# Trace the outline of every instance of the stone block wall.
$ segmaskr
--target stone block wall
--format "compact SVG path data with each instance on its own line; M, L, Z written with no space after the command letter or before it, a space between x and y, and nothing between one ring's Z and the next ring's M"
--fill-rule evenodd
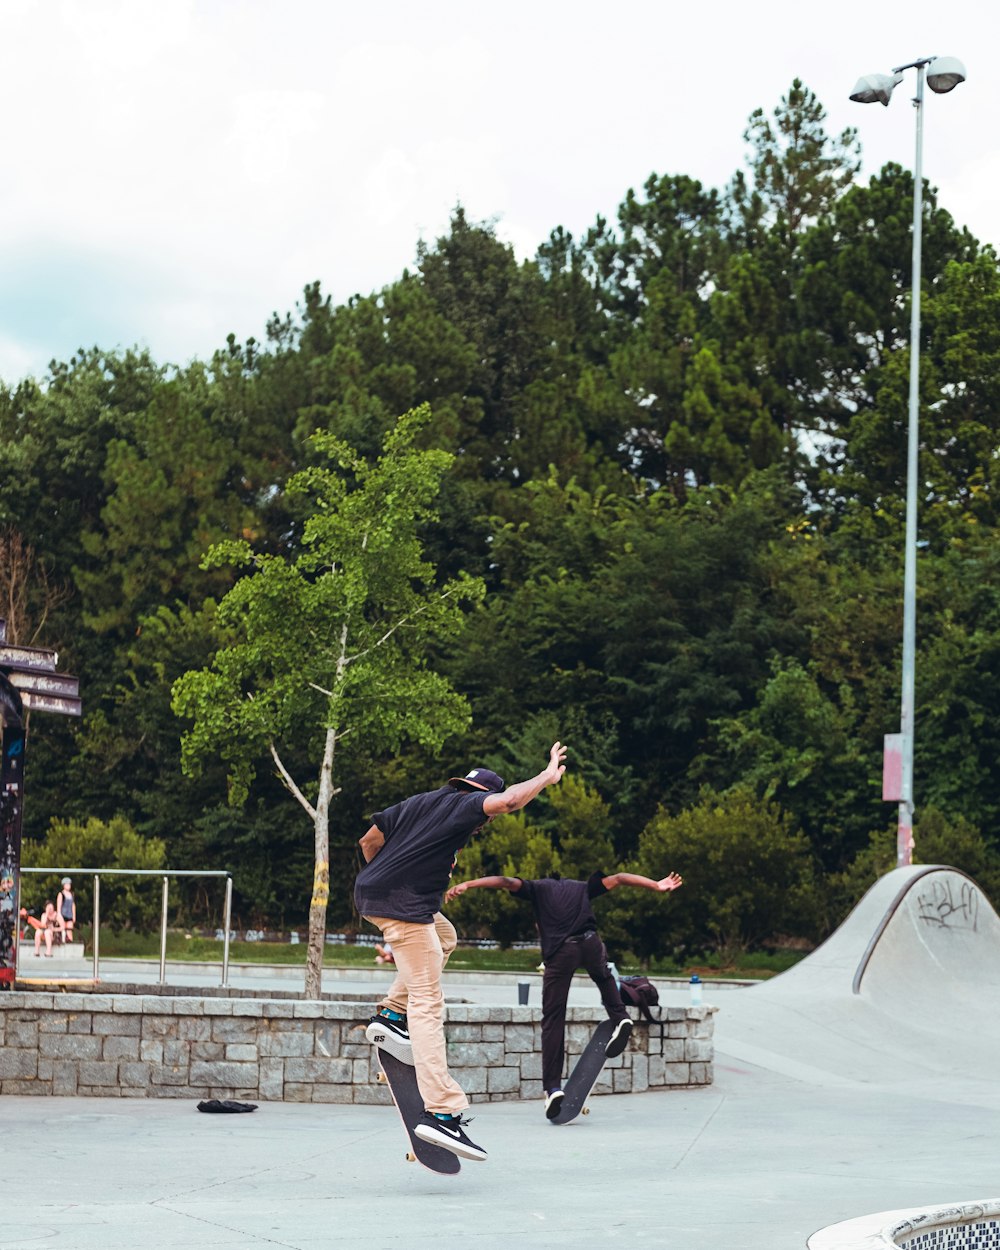
M381 1103L391 1101L387 1090L376 1082L376 1063L364 1033L371 1008L358 1003L318 1001L130 994L25 992L0 993L0 1094L241 1099L333 1103ZM473 1102L534 1098L541 1095L540 1012L538 1008L448 1004L446 1022L449 1066ZM637 1022L628 1050L607 1065L595 1092L638 1092L660 1088L708 1085L712 1080L714 1007L663 1008L663 1025ZM573 1007L567 1012L567 1051L572 1064L603 1012Z

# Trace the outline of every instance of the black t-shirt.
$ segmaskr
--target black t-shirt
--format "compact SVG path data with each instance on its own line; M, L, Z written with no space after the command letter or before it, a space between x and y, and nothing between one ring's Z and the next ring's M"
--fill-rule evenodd
M439 910L458 852L487 818L483 811L483 804L488 795L486 791L464 791L447 786L436 790L412 796L374 815L371 820L385 836L385 844L357 876L355 887L355 904L362 915L393 918L419 923L432 923L434 913Z
M534 909L540 937L543 961L551 958L569 937L596 929L597 923L589 901L608 892L603 883L604 873L595 872L585 881L558 879L522 880L519 889L511 892L513 898L530 902Z

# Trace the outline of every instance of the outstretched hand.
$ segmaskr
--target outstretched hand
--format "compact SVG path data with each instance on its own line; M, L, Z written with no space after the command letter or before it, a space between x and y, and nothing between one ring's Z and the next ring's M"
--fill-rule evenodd
M559 782L565 771L565 759L568 749L557 740L550 749L548 772L553 783Z
M669 875L657 882L657 889L662 892L672 891L680 887L683 883L682 877L675 872L671 872Z
M452 901L460 895L466 892L467 884L463 882L449 888L444 895L445 901Z

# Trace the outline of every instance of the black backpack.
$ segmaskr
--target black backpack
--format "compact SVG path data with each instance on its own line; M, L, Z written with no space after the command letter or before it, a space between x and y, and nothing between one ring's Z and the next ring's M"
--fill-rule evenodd
M637 1007L647 1021L651 1022L655 1020L650 1008L659 1005L658 991L647 976L640 976L621 977L619 988L622 1000L625 1005Z

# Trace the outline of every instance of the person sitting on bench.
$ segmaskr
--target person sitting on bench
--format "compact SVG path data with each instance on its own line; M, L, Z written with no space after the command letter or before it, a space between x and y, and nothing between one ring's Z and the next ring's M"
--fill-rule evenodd
M45 957L51 958L53 940L56 932L59 927L59 918L52 900L48 898L34 935L35 956L40 957L40 949L43 939L46 947Z

